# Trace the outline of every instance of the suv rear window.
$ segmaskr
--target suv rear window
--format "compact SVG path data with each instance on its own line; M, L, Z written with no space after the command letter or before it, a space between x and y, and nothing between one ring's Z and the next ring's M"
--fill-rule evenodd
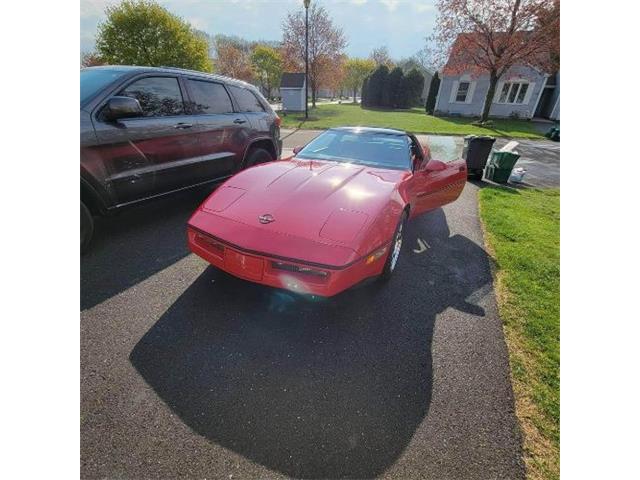
M178 82L177 78L173 77L146 77L132 83L123 90L119 95L135 98L139 101L145 117L183 115L184 109L183 99Z
M238 104L239 108L241 112L264 112L265 110L261 103L259 101L255 94L248 89L231 85L229 87L232 93Z
M193 100L192 105L193 113L204 114L229 113L233 112L233 107L230 98L223 85L213 82L188 79L189 89Z

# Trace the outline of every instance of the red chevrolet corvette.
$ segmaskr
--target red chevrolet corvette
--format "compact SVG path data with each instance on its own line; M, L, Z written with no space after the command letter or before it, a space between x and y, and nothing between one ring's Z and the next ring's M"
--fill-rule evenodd
M212 193L194 213L188 223L188 242L190 250L215 266L237 277L266 285L322 296L332 296L369 277L389 278L396 266L401 252L403 228L407 220L457 199L463 189L467 175L465 162L461 160L445 163L432 159L428 148L422 147L413 134L391 129L345 127L327 130L301 149L294 149L294 156L285 160L262 164L238 173Z

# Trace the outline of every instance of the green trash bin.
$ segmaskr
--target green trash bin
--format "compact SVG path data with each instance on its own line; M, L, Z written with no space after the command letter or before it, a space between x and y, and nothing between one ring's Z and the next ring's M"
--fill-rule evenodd
M520 156L518 153L497 151L494 150L488 163L485 169L485 179L500 183L507 183L512 170Z

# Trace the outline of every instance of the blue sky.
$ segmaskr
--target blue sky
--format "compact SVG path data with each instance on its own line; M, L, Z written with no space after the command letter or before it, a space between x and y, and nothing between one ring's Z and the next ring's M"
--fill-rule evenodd
M367 57L372 49L384 45L388 48L391 56L396 59L412 55L425 45L424 37L431 33L434 25L436 10L432 1L398 0L317 0L326 8L336 24L342 27L348 40L346 51L349 56ZM303 0L159 0L160 4L189 22L195 27L213 35L218 34L236 35L251 40L281 40L281 24L287 13L303 6ZM107 5L117 3L117 0L81 0L80 37L80 51L89 51L93 49L97 23L105 18L104 10Z

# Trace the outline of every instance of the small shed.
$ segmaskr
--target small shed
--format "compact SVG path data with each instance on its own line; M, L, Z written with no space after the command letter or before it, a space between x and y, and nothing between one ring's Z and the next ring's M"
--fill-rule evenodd
M283 111L296 111L300 112L305 110L305 73L292 73L286 72L282 74L280 86L280 90L282 101L282 107Z

